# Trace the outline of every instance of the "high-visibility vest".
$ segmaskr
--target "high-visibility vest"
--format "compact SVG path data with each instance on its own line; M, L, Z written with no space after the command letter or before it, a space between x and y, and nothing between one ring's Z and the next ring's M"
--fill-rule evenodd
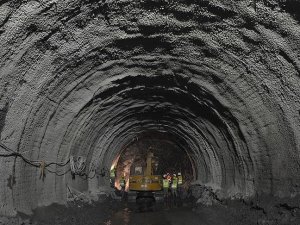
M182 176L178 176L178 185L182 185L183 181L183 180Z
M115 168L110 171L110 176L111 178L115 178L116 176L116 169Z
M121 187L125 187L125 179L120 179L120 185Z
M111 178L115 178L116 173L115 175L115 169L112 169L110 172L110 176Z
M163 188L169 188L169 180L167 179L163 179Z
M173 178L171 186L172 189L177 189L177 187L178 183L177 178Z

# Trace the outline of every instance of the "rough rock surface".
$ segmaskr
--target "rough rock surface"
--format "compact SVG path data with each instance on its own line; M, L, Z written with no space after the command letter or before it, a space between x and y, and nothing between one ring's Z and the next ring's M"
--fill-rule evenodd
M214 190L210 187L204 185L194 184L189 187L189 191L190 197L194 198L196 200L196 204L199 204L205 206L219 205L222 203L221 201Z
M265 193L281 196L294 196L300 193L300 161L299 156L300 144L300 42L299 5L296 1L279 1L271 0L257 1L245 0L211 1L185 0L105 0L101 1L91 0L2 0L0 4L0 129L1 143L30 160L65 163L73 155L87 157L87 172L93 168L108 168L123 146L146 131L157 131L173 135L183 149L187 149L196 165L197 179L220 188L225 196L241 195L245 197ZM41 169L30 165L19 157L11 157L10 152L0 148L0 215L14 216L17 212L30 213L32 209L55 202L65 203L67 194L67 184L80 191L93 190L102 185L109 185L109 181L98 175L92 179L72 178L69 172L69 166L50 165L41 179Z

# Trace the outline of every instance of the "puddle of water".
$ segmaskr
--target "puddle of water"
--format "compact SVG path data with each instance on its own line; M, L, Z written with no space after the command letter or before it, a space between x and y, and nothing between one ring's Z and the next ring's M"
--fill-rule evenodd
M146 210L142 212L138 210L139 208L135 205L128 205L124 208L121 208L115 211L108 222L104 223L104 225L186 225L202 225L200 224L206 225L201 220L200 216L194 213L190 207L175 207L170 206L166 208L164 205L156 205L154 212L152 208L148 211Z

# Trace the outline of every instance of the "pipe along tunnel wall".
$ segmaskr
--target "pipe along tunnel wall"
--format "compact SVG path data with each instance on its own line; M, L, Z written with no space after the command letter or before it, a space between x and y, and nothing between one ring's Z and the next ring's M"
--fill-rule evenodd
M69 156L84 156L87 160L86 174L93 168L109 168L115 158L126 145L145 132L159 132L169 134L193 157L197 178L200 182L221 190L224 197L247 197L263 193L279 196L296 196L300 190L299 155L300 63L299 58L300 42L299 5L281 1L257 1L255 8L250 0L232 1L155 0L147 1L94 1L90 0L16 1L0 2L0 125L1 143L15 152L0 148L0 215L14 215L18 212L29 213L38 206L48 205L54 202L62 203L66 201L67 185L82 190L93 190L110 184L102 178L71 180ZM45 162L45 178L40 180L40 163Z

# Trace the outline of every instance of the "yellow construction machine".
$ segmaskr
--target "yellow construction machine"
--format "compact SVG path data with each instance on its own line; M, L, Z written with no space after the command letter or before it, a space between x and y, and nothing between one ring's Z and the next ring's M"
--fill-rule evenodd
M134 162L131 167L130 175L129 180L129 191L136 191L137 193L136 200L147 198L150 199L155 200L154 193L162 190L162 176L154 173L157 171L158 164L158 160L157 159L152 152L147 153L146 166L144 163L140 162Z

